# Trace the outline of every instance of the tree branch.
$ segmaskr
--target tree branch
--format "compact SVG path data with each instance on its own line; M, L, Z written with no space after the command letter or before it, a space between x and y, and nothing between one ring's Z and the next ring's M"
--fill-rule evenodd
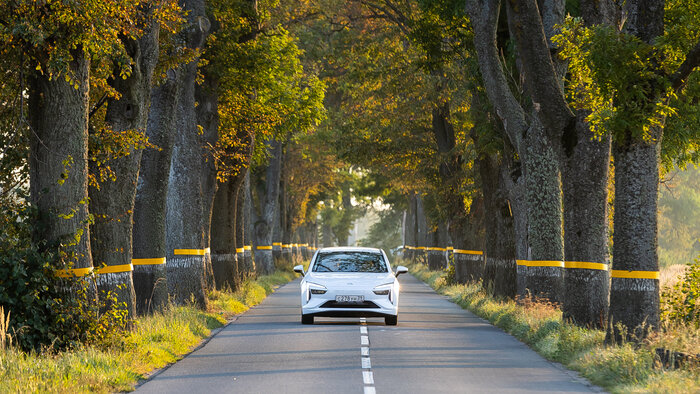
M535 0L519 0L514 5L512 1L506 2L510 29L515 36L518 52L521 57L523 70L526 78L526 87L532 99L536 112L549 133L553 132L559 134L570 125L575 116L566 102L564 93L549 50L541 17Z
M496 38L500 8L500 0L467 0L466 7L474 28L474 42L481 74L487 95L497 114L501 120L507 136L513 146L520 152L522 137L528 126L523 109L515 98L508 85L498 53Z
M692 49L688 53L685 60L679 67L677 71L671 76L672 87L676 92L685 86L688 77L696 67L700 66L700 41L698 41Z

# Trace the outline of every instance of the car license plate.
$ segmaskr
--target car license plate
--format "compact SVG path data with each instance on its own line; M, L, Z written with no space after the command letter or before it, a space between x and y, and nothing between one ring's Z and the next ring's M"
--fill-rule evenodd
M336 302L347 303L360 303L364 301L364 296L358 295L337 295L336 298Z

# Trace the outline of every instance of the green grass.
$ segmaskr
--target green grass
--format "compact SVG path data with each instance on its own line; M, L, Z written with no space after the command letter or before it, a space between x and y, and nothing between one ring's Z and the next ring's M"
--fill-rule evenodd
M412 274L455 302L521 340L547 359L561 363L568 368L577 371L592 382L614 393L653 393L700 393L700 365L690 365L678 370L664 370L654 356L654 348L664 347L679 351L698 353L700 331L688 326L667 326L663 331L636 347L629 343L618 346L604 345L605 332L579 327L563 322L561 310L550 304L533 302L517 303L511 300L499 300L489 296L480 283L448 286L442 272L430 271L423 264L403 262Z
M133 329L116 342L100 347L86 347L54 354L48 351L40 354L23 352L11 347L0 349L0 393L11 392L58 392L62 393L131 391L135 383L153 370L163 367L180 359L210 334L212 330L224 326L230 317L243 312L260 302L279 285L289 282L296 275L287 271L281 271L271 275L259 277L254 281L247 281L236 293L216 291L209 295L209 308L206 312L190 306L170 306L165 311L150 316L137 318Z

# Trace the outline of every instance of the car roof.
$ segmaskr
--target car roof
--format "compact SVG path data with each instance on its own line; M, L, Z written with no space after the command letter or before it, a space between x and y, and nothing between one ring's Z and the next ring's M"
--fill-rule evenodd
M318 252L366 252L381 253L381 249L377 248L363 247L339 246L337 247L325 247L318 250Z

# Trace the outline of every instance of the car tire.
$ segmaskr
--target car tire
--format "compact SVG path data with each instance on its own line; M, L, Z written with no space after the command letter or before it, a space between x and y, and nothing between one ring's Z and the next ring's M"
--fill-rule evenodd
M395 316L385 316L385 324L390 326L394 326L397 325L398 321L398 315L393 315Z
M313 324L314 322L314 316L312 315L303 315L302 313L301 318L301 323L304 324Z

